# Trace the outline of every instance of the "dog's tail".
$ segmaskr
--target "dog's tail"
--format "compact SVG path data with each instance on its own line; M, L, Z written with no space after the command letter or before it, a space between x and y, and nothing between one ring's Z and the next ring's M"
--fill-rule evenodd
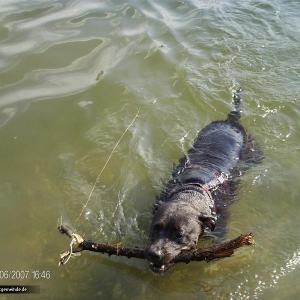
M240 119L241 115L240 104L242 100L242 95L241 90L242 92L242 87L240 86L236 87L235 85L232 89L232 99L234 106L234 110L229 113L228 116L227 120L232 122L236 122Z

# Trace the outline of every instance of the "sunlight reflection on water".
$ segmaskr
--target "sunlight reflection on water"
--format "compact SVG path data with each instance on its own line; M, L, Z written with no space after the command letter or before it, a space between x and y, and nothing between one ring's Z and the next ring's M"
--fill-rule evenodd
M53 296L118 298L163 299L180 298L267 299L272 292L292 297L299 289L296 273L299 268L299 225L299 118L300 34L298 20L299 4L275 1L267 3L215 1L204 2L191 0L183 2L137 1L29 1L1 1L0 14L0 137L3 145L0 149L1 224L5 231L2 237L10 242L1 251L1 266L18 269L50 269L53 275L50 281L41 282L44 300ZM261 164L243 174L237 202L230 207L227 239L252 230L258 246L239 250L233 258L205 264L177 265L162 277L152 275L146 262L85 254L68 263L68 270L56 268L58 254L69 242L57 235L54 223L60 215L70 227L86 237L105 242L145 247L151 220L151 204L170 176L173 165L191 146L198 131L211 121L224 118L232 108L230 89L236 82L243 85L242 123L261 145L265 158ZM139 116L116 149L79 221L75 221L83 208L100 171L105 164L114 146L139 109ZM16 255L21 242L23 251Z

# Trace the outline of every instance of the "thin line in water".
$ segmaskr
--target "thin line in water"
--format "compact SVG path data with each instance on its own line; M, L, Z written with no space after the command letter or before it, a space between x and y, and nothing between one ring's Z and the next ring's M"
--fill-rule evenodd
M92 195L100 178L103 172L111 158L113 153L126 133L133 124L139 115L140 110L140 108L132 121L125 130L115 145L110 154L107 160L99 174L93 186L86 202L78 217L75 222L76 223L79 219L90 201Z

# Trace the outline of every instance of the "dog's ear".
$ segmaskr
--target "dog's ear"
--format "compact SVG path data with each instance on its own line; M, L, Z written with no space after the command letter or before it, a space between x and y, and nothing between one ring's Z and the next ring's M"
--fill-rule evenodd
M163 202L161 201L156 201L156 202L152 204L153 213L153 215L162 203L163 205Z
M207 227L212 231L214 230L216 223L216 219L214 217L205 215L201 215L200 214L199 219L202 223L203 225Z

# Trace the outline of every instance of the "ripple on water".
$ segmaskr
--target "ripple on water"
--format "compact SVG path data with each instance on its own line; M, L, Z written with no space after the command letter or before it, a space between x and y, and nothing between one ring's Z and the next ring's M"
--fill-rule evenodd
M91 297L98 293L108 298L112 295L133 298L158 296L166 299L177 297L252 299L267 299L268 295L293 295L292 284L297 292L299 261L299 200L299 107L300 42L297 1L286 3L277 1L260 3L241 1L237 4L226 1L103 1L32 1L2 0L0 10L0 110L1 140L4 146L0 148L1 181L6 189L1 198L21 199L18 204L29 214L28 218L9 219L5 210L1 218L16 228L17 241L25 236L18 228L31 230L36 211L46 227L61 213L75 229L91 238L112 243L123 241L127 245L146 246L151 218L151 204L170 178L173 164L190 148L198 131L211 121L224 118L232 108L230 87L239 82L244 88L241 122L259 142L265 157L262 163L243 174L237 201L231 206L226 238L232 238L244 232L253 231L257 246L238 250L234 257L208 264L196 263L175 266L163 278L151 275L146 269L146 263L86 254L75 260L70 272L60 281L53 280L57 294L77 295L82 292ZM85 207L96 180L118 140L139 109L139 116L118 145ZM44 243L34 240L41 248L39 266L46 266L48 253L52 241L47 237ZM36 258L22 250L32 269L36 268ZM15 262L17 256L10 254L8 261ZM10 209L18 212L13 200ZM51 197L47 205L40 205ZM43 290L53 292L52 287ZM76 221L83 208L82 216Z

